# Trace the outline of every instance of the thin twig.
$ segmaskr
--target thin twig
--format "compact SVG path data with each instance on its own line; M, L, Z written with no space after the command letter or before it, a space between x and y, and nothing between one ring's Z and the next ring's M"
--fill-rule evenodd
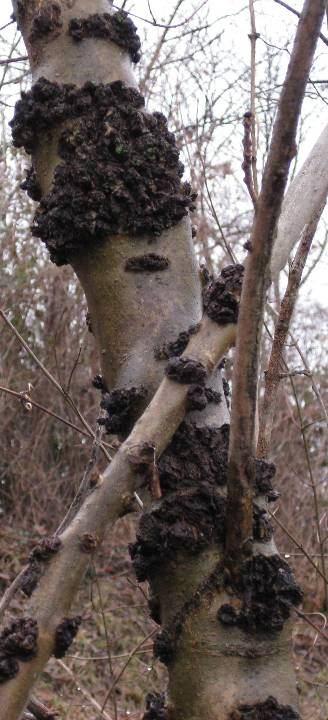
M325 10L323 0L305 0L302 16L299 22L283 88L281 92L269 151L262 182L251 238L252 250L247 259L241 297L233 375L233 389L230 433L227 502L226 560L232 572L236 570L249 550L253 531L253 492L255 467L256 419L259 349L269 268L275 232L287 183L289 168L295 153L295 138L305 90Z
M93 565L95 581L97 589L102 619L105 635L106 644L107 652L107 659L110 673L110 677L113 678L114 674L112 660L112 656L110 646L109 634L108 629L105 610L104 607L100 584L95 568L93 561L92 563ZM118 716L116 696L114 692L113 700L114 714L115 720L117 720Z
M256 199L259 191L258 185L257 168L257 151L256 128L256 42L260 35L256 29L256 22L254 6L254 0L249 0L249 8L251 27L251 33L248 35L251 43L251 108L250 106L251 114L251 127L252 149L252 156L251 161L253 186Z
M276 324L273 342L267 370L265 374L265 388L261 413L259 438L257 448L257 455L261 458L266 458L269 451L274 420L278 390L280 384L283 355L285 345L297 298L303 272L323 208L318 212L311 223L304 229L295 258L290 268L287 286L281 305L278 320Z
M291 12L292 13L299 18L301 17L301 13L299 12L294 8L282 0L274 0L274 3L275 2ZM327 45L328 45L328 39L321 31L319 34L319 38Z
M294 607L293 606L293 611L300 617L316 631L327 643L328 639L328 634L323 631L308 618L307 614L304 613L298 609Z
M244 182L248 190L255 212L257 205L257 194L254 187L253 164L253 141L252 137L253 133L253 113L248 111L244 114L243 121L244 132L243 141L243 159L242 168L244 172Z
M322 536L321 529L319 503L317 489L313 474L307 437L303 427L303 420L301 408L293 377L290 377L290 381L295 399L297 411L300 423L300 429L302 436L306 459L309 475L313 498L316 523L320 553L322 572L320 573L323 578L325 603L325 609L328 610L328 580L326 576L326 569L324 545L325 540Z
M19 341L26 351L32 358L48 379L64 397L66 401L78 417L90 435L95 438L95 433L83 416L72 399L65 390L55 378L47 369L44 365L37 357L13 324L11 322L3 310L0 307L0 315ZM104 446L101 447L108 461L110 461L111 457Z
M113 690L121 678L127 667L136 653L140 650L141 646L150 638L159 631L155 628L140 641L137 645L131 652L128 657L127 661L126 661L114 680L106 695L102 707L103 711L105 707Z
M0 386L0 392L4 392L14 397L21 402L25 399L33 406L69 427L83 435L83 436L94 440L94 434L88 432L79 427L70 421L64 418L48 408L42 405L30 397L29 395L18 392L4 386ZM108 443L103 442L104 445L109 448L113 447Z
M0 61L0 66L7 65L11 64L12 63L27 61L28 60L28 56L19 56L21 57L2 59Z
M316 564L312 559L311 555L307 552L303 546L291 532L277 517L270 509L267 509L267 512L280 528L289 538L293 543L301 552L307 559L315 570L322 578L327 583L327 578ZM321 558L321 552L320 555Z
M77 678L74 673L62 660L58 659L56 662L71 678L76 686L78 690L90 703L100 715L101 718L104 718L104 720L113 720L113 718L106 712L102 709L100 705L85 687L81 685L80 678L81 677Z

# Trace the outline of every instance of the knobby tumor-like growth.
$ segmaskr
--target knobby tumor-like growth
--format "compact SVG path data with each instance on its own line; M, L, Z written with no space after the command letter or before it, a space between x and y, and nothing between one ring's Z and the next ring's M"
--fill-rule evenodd
M278 555L267 556L261 555L256 555L242 564L239 573L238 581L227 580L227 587L231 587L234 593L241 601L238 607L228 604L222 605L218 612L218 619L222 624L231 626L235 625L247 632L262 633L281 631L285 621L289 618L292 607L298 605L301 601L303 596L301 590L297 584L289 565Z
M131 59L133 63L138 63L140 59L141 55L140 51L141 47L141 42L136 27L125 11L121 10L113 14L92 14L85 18L75 18L70 21L68 30L71 37L77 42L79 42L86 38L97 38L113 42L129 53Z
M58 2L52 1L43 2L40 8L38 8L33 17L29 40L32 43L46 36L47 40L49 40L50 36L56 36L62 28L63 23L61 17L61 8Z
M207 371L204 365L200 362L188 357L172 357L169 361L166 367L165 371L168 378L182 384L200 383L204 383L207 375Z
M143 386L117 389L104 393L100 405L106 412L106 417L98 419L98 423L105 426L106 431L110 433L126 436L131 430L138 415L143 402L147 396L147 389Z
M146 710L143 716L143 720L169 720L170 715L166 704L165 695L162 693L149 693L146 697Z
M252 705L240 705L237 709L233 710L229 717L229 720L301 720L299 715L290 705L280 705L274 697L269 696L265 702L259 703Z
M75 637L77 633L82 620L82 616L76 616L72 618L64 618L61 623L57 627L55 633L54 656L57 658L62 658L65 654L69 648Z
M61 127L58 149L59 161L54 173L51 189L41 200L35 215L32 228L33 234L41 239L49 249L52 260L59 264L70 261L74 252L98 243L110 235L125 233L136 235L160 235L162 231L178 223L194 206L195 197L189 183L181 183L183 168L173 134L168 131L166 118L160 113L147 114L144 110L144 100L139 92L120 81L105 85L88 82L81 88L71 85L60 85L40 78L28 93L24 93L16 106L14 118L11 122L14 144L33 154L45 132ZM28 190L30 184L35 198L37 192L33 172L24 183Z
M167 257L154 253L147 254L136 256L132 256L126 260L125 265L125 270L128 272L146 272L144 271L153 272L166 270L169 267L170 263L169 259Z
M56 554L61 549L61 541L59 537L54 536L50 536L41 539L38 543L32 550L29 556L29 563L23 574L20 585L21 590L29 597L31 596L42 574L42 564L50 560L52 556Z
M0 636L0 682L4 682L12 678L18 673L19 669L18 661L25 662L36 656L37 650L38 629L36 620L28 617L24 617L13 621L10 625L3 630Z
M173 357L177 357L181 355L187 346L189 341L190 337L198 332L200 325L199 323L189 327L189 329L181 332L175 340L165 343L161 346L154 348L154 355L157 360L166 359Z
M239 299L241 292L242 282L244 271L243 265L236 265L227 266L223 269L219 277L211 280L205 287L203 291L203 300L204 310L211 319L221 325L232 323L236 323L238 319L239 303Z

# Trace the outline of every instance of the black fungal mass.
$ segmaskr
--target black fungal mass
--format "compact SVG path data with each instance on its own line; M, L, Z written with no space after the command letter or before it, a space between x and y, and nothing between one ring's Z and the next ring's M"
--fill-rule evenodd
M255 462L256 473L255 484L255 490L256 494L261 495L266 495L268 502L272 502L278 499L281 493L273 489L271 481L275 475L276 469L274 464L260 459L256 459Z
M125 11L121 10L113 14L92 14L85 18L75 18L70 21L68 30L69 34L75 41L79 42L86 38L97 38L112 41L124 50L128 52L133 63L138 63L141 57L141 42L136 27Z
M229 715L229 720L301 720L299 715L290 705L280 705L274 697L269 696L265 702L252 705L241 705Z
M130 432L141 409L143 402L147 396L147 389L143 386L110 390L103 394L100 405L102 409L106 410L107 414L106 418L99 418L98 423L105 426L106 432L125 436Z
M146 271L151 272L162 271L168 268L170 264L169 258L154 253L150 253L138 256L133 256L127 259L125 263L125 270L129 272L142 272Z
M159 112L149 114L144 111L144 100L139 92L120 81L105 85L88 82L81 88L71 85L62 85L40 78L28 93L24 93L16 105L15 114L11 124L14 145L33 153L44 133L65 124L60 136L58 150L60 161L55 170L51 189L41 200L33 221L32 232L47 245L52 260L58 264L68 263L75 252L98 243L110 235L125 233L136 235L160 235L162 231L178 223L194 206L195 197L189 183L180 182L184 170L174 136L168 129L166 118Z
M187 357L174 357L169 360L165 370L166 374L169 379L182 384L195 384L204 383L207 375L207 371L205 367L202 363Z
M58 2L44 2L38 11L34 14L29 39L31 43L46 36L49 41L49 35L57 35L63 24L61 17L61 8Z
M235 593L242 601L241 609L237 610L231 606L225 604L218 610L218 618L221 623L227 625L236 625L246 632L274 633L282 630L285 621L289 618L292 607L298 605L302 600L303 594L296 582L289 565L278 555L267 556L258 555L243 563L240 571L238 581L233 584L232 588Z
M42 196L41 188L37 180L37 177L33 165L28 169L26 171L26 176L25 180L21 183L20 187L23 191L24 189L32 200L39 202Z
M19 668L18 661L26 662L36 656L37 652L37 644L38 632L37 623L34 619L26 617L18 620L14 620L10 625L3 630L0 636L0 683L4 682L14 677L18 674Z
M62 658L65 654L69 648L75 637L77 633L82 620L82 616L77 616L72 618L64 618L62 622L57 626L55 633L55 637L54 656L57 658Z
M154 355L157 360L166 359L173 357L177 357L181 355L187 347L190 337L198 332L200 325L199 323L191 326L188 330L181 332L175 340L166 343L159 347L155 348Z
M203 302L204 310L209 317L220 325L232 323L236 323L238 319L239 303L236 296L240 295L244 270L244 266L236 264L227 267L223 269L219 277L210 281L203 291Z
M146 710L143 716L143 720L168 720L168 715L165 697L164 693L149 693L146 697Z
M29 563L23 574L20 585L20 589L29 597L31 596L42 574L42 562L46 562L50 560L52 556L58 552L61 546L61 540L55 536L50 536L42 539L39 542L32 550L29 556Z
M161 487L163 494L192 486L200 486L203 482L214 487L226 485L227 475L228 447L229 441L229 425L224 425L219 428L214 427L200 426L190 421L183 421L174 435L170 443L159 459L158 466Z
M188 411L195 410L202 410L211 402L216 404L220 403L222 398L220 393L215 391L211 388L204 387L203 385L195 384L191 384L188 390L187 397L187 403L186 408Z
M129 545L129 550L138 581L142 582L151 578L155 572L159 570L163 562L174 558L179 550L194 554L211 544L222 543L225 535L225 518L226 500L217 494L214 488L204 483L201 487L171 494L162 500L160 506L142 515L140 521L135 544Z
M34 547L29 556L31 561L36 560L45 561L49 560L52 556L58 552L62 544L60 538L56 536L50 536L41 539L38 544Z

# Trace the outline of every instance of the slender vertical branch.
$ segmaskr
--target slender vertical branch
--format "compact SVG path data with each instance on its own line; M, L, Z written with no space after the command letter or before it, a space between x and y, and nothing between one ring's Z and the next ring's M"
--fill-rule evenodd
M265 388L260 421L260 428L257 452L259 457L266 458L269 452L278 390L281 378L283 352L298 294L303 272L321 214L323 207L310 224L304 229L296 255L290 269L287 287L282 301L278 320L276 325L269 363L265 378Z
M254 0L249 0L249 9L251 25L251 32L249 36L251 47L251 121L252 154L252 175L254 191L257 197L259 189L258 187L257 166L257 156L256 121L256 108L255 104L256 100L256 41L260 36L256 29L256 22L254 6Z
M275 230L287 181L290 164L295 154L295 137L304 94L326 6L324 0L306 0L297 30L285 81L281 94L271 144L265 169L251 239L252 250L248 258L242 292L238 328L234 369L228 480L226 559L232 567L237 566L249 548L249 540L252 536L252 489L254 478L255 424L259 345L262 331L263 313L269 266Z

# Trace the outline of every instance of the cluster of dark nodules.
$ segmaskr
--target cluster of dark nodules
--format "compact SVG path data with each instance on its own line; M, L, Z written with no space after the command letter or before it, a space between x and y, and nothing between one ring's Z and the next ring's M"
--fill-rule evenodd
M202 384L206 381L207 371L204 365L200 362L188 357L171 357L165 369L165 373L169 379L181 384Z
M269 696L266 701L250 705L241 705L229 715L229 720L300 720L300 715L291 706L279 704L275 697Z
M170 264L170 262L168 258L164 256L153 253L146 254L137 256L133 256L127 259L125 263L125 271L130 272L142 272L146 271L151 272L162 271L168 268Z
M203 290L203 302L204 310L211 319L221 325L232 323L236 323L238 319L239 305L238 296L240 296L244 269L243 265L236 264L228 266L222 270L219 277L211 280Z
M37 652L38 629L36 620L28 617L24 617L14 621L7 627L2 632L0 636L0 684L18 675L19 668L18 661L26 662L36 656Z
M43 2L41 6L34 15L33 18L29 39L31 43L46 36L49 37L50 34L57 34L63 24L61 17L61 8L58 2L49 1L47 2Z
M100 14L92 14L87 17L81 18L75 18L70 21L68 30L69 34L75 41L79 42L86 38L97 38L111 41L113 42L128 52L133 63L138 63L141 57L141 42L137 32L137 28L124 10L111 14L106 13Z
M143 514L140 520L135 543L129 546L130 554L138 581L142 582L151 578L161 568L163 561L168 561L176 557L177 553L181 551L194 554L199 552L209 545L223 542L225 533L225 522L226 500L215 491L210 485L203 484L199 486L165 496L158 507L154 507L148 512Z
M181 332L175 340L165 343L161 346L157 347L154 351L154 355L157 360L168 359L172 357L177 357L181 355L187 347L190 337L198 332L200 325L199 323L189 327L189 329Z
M146 710L143 716L142 720L168 720L168 711L165 697L164 693L149 693L146 697Z
M174 136L168 129L166 118L159 111L149 115L144 109L144 99L138 91L119 81L104 85L88 82L82 88L72 85L62 85L40 78L28 93L24 93L16 105L14 118L11 122L14 145L32 153L45 132L73 120L61 133L58 146L60 161L55 170L51 189L41 200L32 225L33 234L45 243L54 262L61 264L71 261L73 253L103 240L111 235L126 233L136 235L157 235L179 222L194 206L195 197L189 183L180 182L184 170Z
M298 605L302 600L303 594L296 582L290 567L279 555L266 556L262 555L256 555L251 559L244 562L240 569L238 580L233 582L231 586L234 592L242 601L241 608L237 609L231 605L227 604L222 605L218 611L218 619L223 625L238 626L246 632L274 633L283 630L284 622L289 618L292 607ZM228 586L231 580L227 580Z
M229 425L225 424L219 428L212 426L200 426L196 423L185 419L174 434L170 443L159 459L158 466L161 487L163 494L183 489L192 486L199 487L203 484L214 487L222 487L226 484L229 440Z
M55 638L54 649L53 653L56 658L62 658L65 654L69 648L73 641L77 633L79 628L82 621L82 616L76 616L72 618L64 618L60 624L56 627L55 634Z
M56 554L60 550L61 544L60 538L56 536L50 536L48 537L42 538L32 550L29 556L29 563L21 579L20 588L25 595L29 597L31 596L42 574L42 563L50 560L52 556Z
M187 411L199 410L198 411L204 410L208 403L213 403L218 404L221 402L222 398L221 394L211 388L198 384L191 384L188 390L186 407Z
M274 502L279 498L280 494L277 490L274 489L271 482L276 472L276 468L274 464L260 459L256 459L255 462L256 473L255 478L255 488L256 494L261 495L266 495L268 502Z
M107 413L106 417L100 417L97 421L99 425L103 425L108 433L126 436L130 432L147 396L147 390L143 385L136 387L130 387L112 390L103 392L102 399L99 406Z
M20 188L25 191L26 191L30 198L38 202L41 200L42 194L41 188L38 182L35 170L32 164L31 167L26 170L26 177L24 181L20 184Z

